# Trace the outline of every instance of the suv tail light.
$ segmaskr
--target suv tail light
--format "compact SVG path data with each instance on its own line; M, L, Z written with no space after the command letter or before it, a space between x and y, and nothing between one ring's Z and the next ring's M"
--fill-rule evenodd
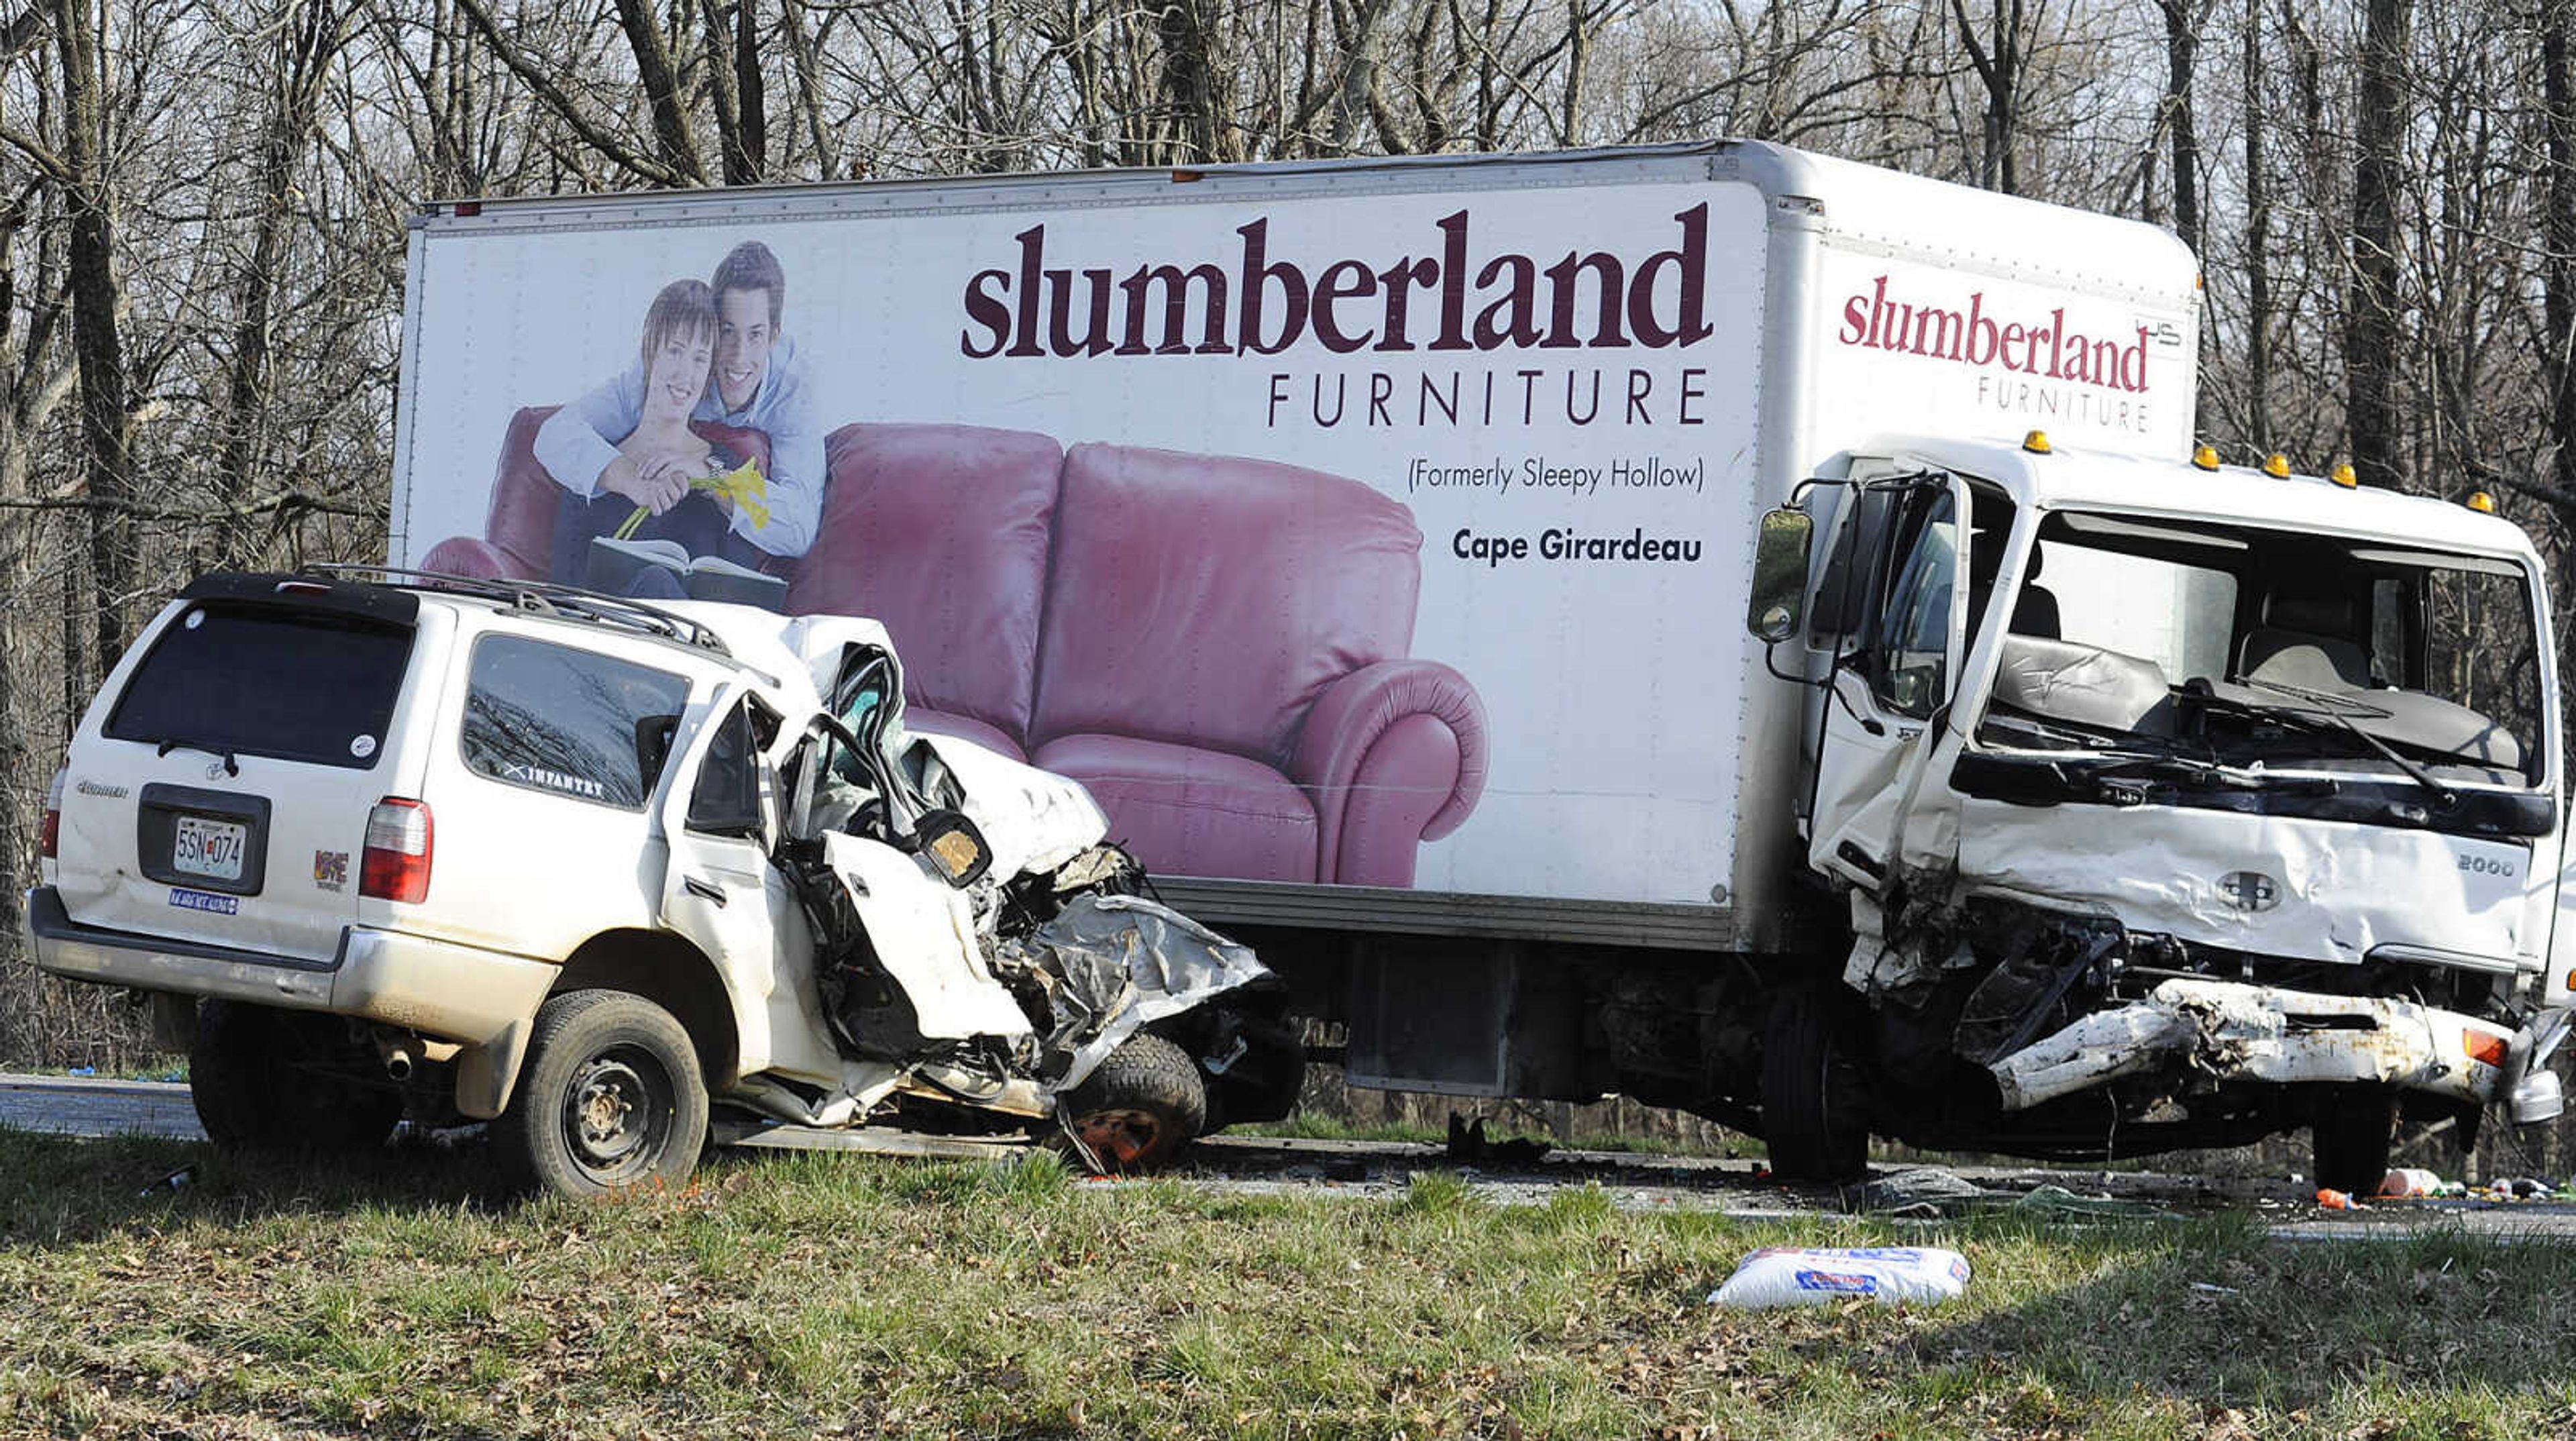
M49 785L40 830L40 855L44 860L58 858L61 808L65 784L66 770L58 768Z
M430 809L420 801L387 797L371 810L367 823L361 869L360 892L363 896L414 904L425 899L432 869L433 827Z

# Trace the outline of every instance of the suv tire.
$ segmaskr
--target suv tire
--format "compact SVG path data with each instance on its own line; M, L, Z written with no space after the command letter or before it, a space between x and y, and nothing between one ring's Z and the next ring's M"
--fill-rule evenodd
M497 1164L516 1188L589 1198L643 1185L677 1185L693 1171L707 1137L709 1104L699 1060L687 1032L666 1009L640 996L619 991L583 990L552 997L538 1011L525 1064L513 1098L490 1132Z
M345 1023L331 1015L285 1011L243 1002L210 999L200 1002L189 1068L191 1099L209 1139L220 1149L323 1153L360 1152L380 1148L403 1113L403 1098L396 1088L362 1079L372 1057L345 1037Z
M1139 1033L1122 1042L1083 1083L1064 1098L1062 1121L1103 1166L1116 1173L1151 1170L1168 1161L1205 1129L1209 1099L1195 1062L1177 1045L1161 1036Z

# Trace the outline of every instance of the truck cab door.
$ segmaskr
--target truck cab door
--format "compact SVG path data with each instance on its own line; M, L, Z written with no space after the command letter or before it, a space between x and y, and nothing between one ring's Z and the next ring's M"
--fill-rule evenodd
M1957 476L1910 471L1864 479L1844 511L1850 532L1833 537L1848 583L1859 594L1840 603L1850 633L1835 638L1839 656L1829 668L1819 733L1810 832L1810 864L1876 894L1884 883L1905 797L1936 718L1945 711L1963 658L1967 600L1967 497Z

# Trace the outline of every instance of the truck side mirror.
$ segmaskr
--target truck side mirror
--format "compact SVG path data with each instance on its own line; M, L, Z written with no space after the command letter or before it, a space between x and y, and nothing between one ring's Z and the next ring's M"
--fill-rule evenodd
M1776 644L1797 634L1803 625L1813 519L1802 511L1784 506L1767 512L1760 518L1746 626L1754 638Z

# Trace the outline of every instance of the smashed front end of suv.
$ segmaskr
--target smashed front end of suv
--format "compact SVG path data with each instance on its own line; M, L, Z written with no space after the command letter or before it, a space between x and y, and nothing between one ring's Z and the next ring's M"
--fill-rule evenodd
M905 731L899 666L890 649L846 641L816 669L827 698L779 772L786 831L775 852L811 936L811 980L839 1054L855 1064L844 1106L819 1105L789 1088L748 1084L741 1096L774 1120L803 1125L878 1118L933 1132L1026 1129L1059 1137L1098 1170L1142 1169L1163 1162L1194 1136L1231 1122L1280 1118L1293 1106L1303 1067L1302 1045L1284 1019L1285 987L1250 951L1154 899L1144 867L1106 837L1106 818L1080 785L961 740Z

